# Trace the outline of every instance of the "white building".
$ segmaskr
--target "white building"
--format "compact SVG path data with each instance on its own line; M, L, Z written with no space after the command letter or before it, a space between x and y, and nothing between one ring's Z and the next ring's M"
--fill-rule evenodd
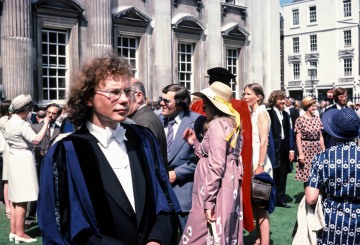
M287 91L291 97L300 98L307 95L313 95L320 99L325 99L327 91L336 87L340 86L347 89L350 97L359 95L359 0L295 0L283 7L284 27L284 82ZM310 66L315 66L317 69L317 76L309 76L309 70Z
M5 88L7 99L11 99L21 93L30 93L38 104L43 105L53 102L64 103L72 78L83 62L90 58L110 52L115 52L129 60L133 64L135 76L144 83L150 100L156 100L161 92L161 88L172 83L180 83L193 91L202 89L208 86L208 82L205 78L207 69L217 66L225 67L237 75L232 85L236 97L240 96L245 84L252 82L263 84L266 94L280 87L280 51L279 0L273 0L100 0L0 0L0 31L1 35L0 46L0 82Z

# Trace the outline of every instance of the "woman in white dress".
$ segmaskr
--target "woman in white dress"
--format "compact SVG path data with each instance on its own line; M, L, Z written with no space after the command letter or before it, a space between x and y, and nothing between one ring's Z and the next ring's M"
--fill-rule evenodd
M31 96L22 94L13 99L11 105L14 113L9 120L6 126L5 132L9 148L9 164L8 179L9 191L8 195L11 202L11 209L10 228L9 241L15 240L16 243L21 242L25 242L27 243L36 241L36 239L31 238L24 232L24 224L27 205L27 202L37 200L38 192L38 185L36 168L34 155L32 150L33 146L39 144L45 136L49 121L48 117L44 117L44 125L40 132L37 135L32 129L30 123L26 121L28 113L32 111L33 105Z
M260 84L257 83L247 84L244 90L244 99L247 103L251 112L252 132L252 148L253 152L252 156L253 166L252 170L254 174L259 174L265 171L272 177L272 165L267 155L268 139L271 121L268 113L267 113L265 105L263 105L264 95L263 89ZM255 244L267 245L270 244L270 222L268 213L264 208L260 208L253 204L253 210L256 221L256 227L258 234Z

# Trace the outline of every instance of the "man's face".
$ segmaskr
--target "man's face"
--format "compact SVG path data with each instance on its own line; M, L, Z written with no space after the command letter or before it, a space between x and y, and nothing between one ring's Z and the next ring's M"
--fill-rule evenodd
M347 103L347 93L346 93L342 95L339 95L338 98L338 104L341 106L345 106Z
M285 98L280 98L282 99L277 99L275 103L275 107L280 111L283 111L285 107Z
M128 113L128 107L129 99L131 92L129 86L129 77L125 76L121 76L115 81L111 75L109 77L99 83L96 89L95 94L92 100L88 101L87 105L93 108L93 114L90 119L91 122L96 125L103 128L108 127L114 129L119 122L123 122L126 118Z
M49 123L54 123L59 116L59 108L56 106L50 106L46 111L46 115L49 119Z
M160 103L160 104L162 111L162 115L166 117L170 117L172 118L177 116L178 114L182 109L181 107L176 104L175 99L175 92L168 91L166 94L164 92L161 97L162 99Z

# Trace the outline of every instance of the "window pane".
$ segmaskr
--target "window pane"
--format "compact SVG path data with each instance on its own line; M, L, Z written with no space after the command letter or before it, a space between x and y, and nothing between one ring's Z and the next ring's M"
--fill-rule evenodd
M47 90L43 90L43 98L44 100L48 100L49 99L48 96L48 91Z
M52 43L57 43L57 34L53 32L50 32L49 35L49 42Z
M58 55L65 55L65 46L61 45L59 45L58 48Z
M65 78L59 78L58 81L58 87L61 88L65 88L66 83L65 82Z
M42 44L42 54L48 54L48 45L46 44Z
M59 99L63 99L61 100L65 99L66 93L67 92L63 89L64 90L58 90L59 94Z
M61 43L66 43L66 34L64 33L58 33L58 42Z
M57 51L57 46L55 45L49 45L49 54L52 55L56 55Z
M48 99L53 100L54 100L58 99L57 94L57 90L52 90L48 91L50 92L49 96L50 94L50 98Z
M57 79L55 78L49 78L49 87L52 88L57 88Z

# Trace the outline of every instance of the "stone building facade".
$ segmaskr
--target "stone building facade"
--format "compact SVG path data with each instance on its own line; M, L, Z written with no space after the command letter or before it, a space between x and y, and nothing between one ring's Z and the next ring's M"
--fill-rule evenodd
M0 82L5 88L7 99L11 99L21 93L30 93L38 104L43 105L53 102L64 103L72 78L82 63L94 57L113 52L127 59L133 66L134 75L145 84L148 94L149 100L157 100L163 86L173 83L180 83L192 91L200 90L208 86L208 81L205 77L207 69L217 66L225 67L237 75L232 84L235 97L240 97L245 84L252 82L263 84L267 95L271 90L280 88L280 45L279 4L277 0L263 0L259 1L241 0L75 0L0 0L0 30L1 34L0 45Z
M312 95L316 97L320 100L324 99L328 100L327 92L332 89L339 86L346 88L351 99L360 95L359 64L359 0L340 0L336 1L320 0L295 0L283 7L284 28L283 32L284 38L284 81L286 89L291 97L301 98L307 95ZM316 76L310 76L308 70L311 66L316 67L317 71Z

